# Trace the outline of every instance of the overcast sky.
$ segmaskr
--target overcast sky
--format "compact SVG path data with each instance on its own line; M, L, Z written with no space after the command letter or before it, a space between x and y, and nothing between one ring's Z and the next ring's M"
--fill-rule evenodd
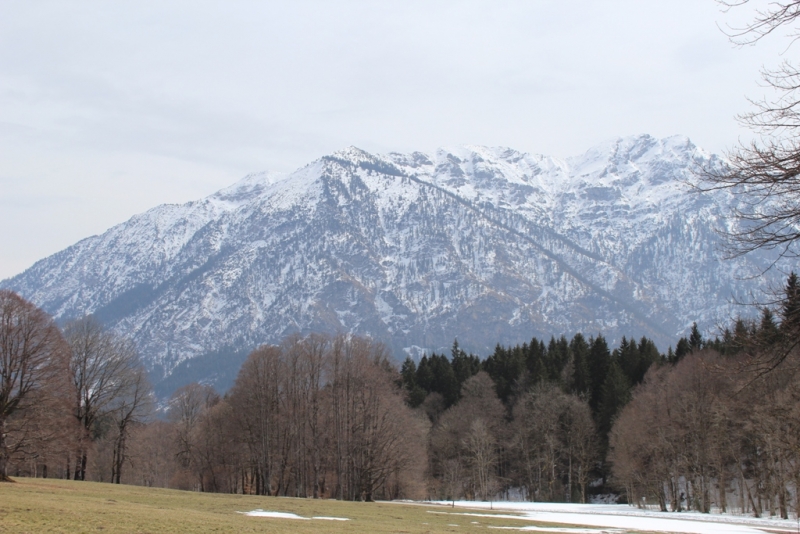
M186 202L210 194L255 170L291 171L323 155L353 144L371 152L431 150L444 145L473 144L509 146L523 151L564 157L579 154L597 143L623 135L647 133L659 137L683 133L705 148L718 153L748 135L733 118L749 108L745 96L760 97L759 68L792 58L787 39L778 35L754 47L736 48L719 28L738 24L753 14L750 6L726 15L713 0L396 1L220 1L52 2L3 0L0 4L0 228L0 279L16 274L42 258L163 202Z

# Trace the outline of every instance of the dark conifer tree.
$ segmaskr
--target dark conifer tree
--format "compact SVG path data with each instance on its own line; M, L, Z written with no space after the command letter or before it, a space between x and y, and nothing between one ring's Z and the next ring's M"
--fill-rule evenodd
M498 344L493 354L483 362L483 368L495 383L496 392L499 399L508 406L512 396L517 388L524 371L526 362L521 346L506 349Z
M651 366L659 364L663 362L663 358L654 342L643 336L640 341L639 346L639 352L640 356L638 373L632 380L633 385L640 384L643 380L645 375Z
M598 418L598 426L601 436L607 438L613 424L614 420L620 409L626 405L630 399L631 389L631 385L620 366L616 361L612 361L605 380L602 386Z
M402 383L405 388L409 390L417 385L416 376L417 367L412 358L407 356L403 363L401 367L401 375Z
M602 335L598 335L598 337L590 340L589 366L591 373L591 393L589 401L590 406L594 414L598 414L603 386L611 364L611 355L606 341Z
M751 341L751 330L743 320L740 318L735 321L732 343L731 344L731 353L736 353L749 346Z
M461 387L466 380L478 373L481 369L481 363L479 358L472 354L468 354L460 349L456 340L453 345L451 353L452 358L451 362L454 374L459 388L459 393Z
M413 360L408 356L403 363L401 369L401 379L403 387L407 393L407 403L410 407L414 408L420 405L426 399L427 392L417 384L417 368Z
M784 297L781 308L781 330L787 335L792 335L795 339L800 337L800 283L795 272L791 272L787 280Z
M526 368L528 372L528 381L531 386L546 380L548 375L546 364L546 356L547 352L546 349L543 351L536 350L534 351L530 351L526 362Z
M547 377L546 361L547 357L547 350L543 342L539 341L534 337L528 346L525 356L525 363L528 374L528 381L529 385L534 385L546 379Z
M691 347L689 341L683 336L677 343L674 355L674 360L670 363L676 363L684 358L688 354L691 352Z
M776 343L780 337L780 331L775 321L774 315L769 308L764 308L762 311L762 316L759 326L758 337L760 346L768 347Z
M729 328L726 327L723 333L723 337L720 341L720 348L721 346L720 352L724 354L730 354L733 343L733 335Z
M634 383L639 369L639 359L640 357L638 347L634 339L629 342L623 335L619 348L612 353L612 359L616 360L622 371L628 379L630 383Z
M573 360L573 376L572 381L573 393L583 397L588 395L591 388L591 378L589 364L589 346L582 334L577 333L570 343L570 350Z
M429 364L428 356L424 354L417 368L416 375L416 382L419 387L429 393L432 391L432 387L434 376Z
M557 340L552 336L548 346L546 362L547 374L547 378L551 381L559 381L563 370L569 361L570 356L569 351L569 345L567 339L563 336Z
M455 376L451 363L445 355L438 355L434 353L429 360L429 366L433 376L431 387L431 391L439 392L443 397L446 407L451 406L457 402L460 388Z
M690 334L689 341L690 350L694 352L701 349L703 345L703 339L696 322L694 322L692 326Z

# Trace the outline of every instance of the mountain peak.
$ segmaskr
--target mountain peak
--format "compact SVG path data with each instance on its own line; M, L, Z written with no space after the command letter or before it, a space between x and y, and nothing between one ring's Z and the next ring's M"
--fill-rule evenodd
M363 161L372 161L376 159L376 156L360 148L351 145L343 149L338 150L331 155L332 157L347 160L356 163Z
M274 171L263 171L249 174L233 185L220 190L209 197L211 198L236 203L250 199L253 196L261 193L268 187L289 177L289 175L285 173Z
M619 138L567 160L528 154L508 148L469 145L422 153L374 155L352 146L321 158L286 176L279 173L255 173L204 199L183 205L162 205L43 260L0 286L17 291L59 319L90 313L121 334L132 337L155 377L190 371L186 362L205 357L195 368L225 372L223 360L265 343L276 343L289 333L353 332L384 341L398 357L411 347L445 351L456 337L465 349L486 355L494 346L577 332L604 334L612 343L623 335L653 338L664 351L695 319L702 329L739 313L731 304L772 281L747 275L760 272L772 259L765 254L723 263L714 227L731 208L729 194L698 195L676 185L709 157L683 136L658 139L646 135Z

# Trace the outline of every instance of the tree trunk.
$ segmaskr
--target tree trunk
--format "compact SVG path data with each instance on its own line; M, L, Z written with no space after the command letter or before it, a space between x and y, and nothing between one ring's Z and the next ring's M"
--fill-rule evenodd
M572 465L573 461L572 452L570 450L569 458L568 475L567 490L567 494L566 496L568 504L572 502L572 473L573 469Z
M120 433L115 442L113 454L112 477L112 483L119 484L121 483L121 472L124 461L125 449L125 430L120 428Z
M0 482L6 482L11 481L7 474L9 459L9 452L5 437L6 433L6 424L4 419L0 419Z
M748 498L754 514L754 517L759 518L761 517L761 511L760 506L757 506L753 498L752 493L748 487L745 482L745 486Z
M84 448L80 448L78 452L75 465L74 480L78 480L82 481L85 480L85 476L87 461L87 454Z

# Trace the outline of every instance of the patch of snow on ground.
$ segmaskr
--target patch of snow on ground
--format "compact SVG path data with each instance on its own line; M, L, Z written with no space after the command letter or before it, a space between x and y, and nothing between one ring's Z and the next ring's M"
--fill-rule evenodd
M266 511L259 509L248 512L240 512L245 515L255 517L265 517L274 518L291 519L306 520L309 518L302 517L292 513L270 511Z
M270 511L266 511L259 509L248 512L238 512L251 517L262 517L286 519L307 520L319 520L342 521L349 521L349 518L332 517L324 516L314 516L310 518L300 516L293 513Z

